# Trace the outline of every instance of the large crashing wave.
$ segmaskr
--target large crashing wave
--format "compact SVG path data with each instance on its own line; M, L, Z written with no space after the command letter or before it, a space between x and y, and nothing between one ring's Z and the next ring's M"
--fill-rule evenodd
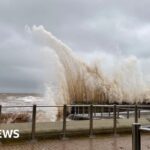
M45 68L43 69L45 75L45 79L41 81L43 81L45 85L45 97L38 100L35 98L31 100L33 104L41 105L51 105L56 106L65 104L82 103L111 103L116 102L121 103L123 102L130 103L150 102L150 86L145 77L142 70L140 60L134 56L124 57L126 56L121 56L117 57L111 54L98 52L95 57L94 51L90 57L85 56L85 53L82 58L78 56L74 53L72 49L67 46L62 42L55 37L49 32L45 30L43 26L38 27L34 26L32 28L26 27L27 35L27 41L30 45L32 51L33 45L38 52L39 50L42 58L43 58L42 65ZM44 106L43 111L47 112L47 118L53 121L61 117L62 113L62 109L59 107L45 108ZM31 99L31 97L27 97L27 99ZM90 58L88 60L86 58Z
M141 102L145 101L145 102L149 101L149 87L144 80L143 74L141 70L139 60L135 56L131 56L126 58L122 57L113 67L109 69L113 70L108 76L103 68L103 61L100 63L95 63L89 64L85 62L85 61L81 59L67 46L55 37L49 32L45 30L43 26L38 26L40 27L33 26L32 29L28 28L28 31L35 42L39 44L43 49L43 51L53 51L53 57L54 57L53 61L56 61L56 70L55 74L57 74L57 86L56 90L53 94L54 96L52 104L55 105L78 103L84 102L85 103L109 103L116 102L120 103L125 102L130 103ZM46 93L49 93L49 89L51 89L51 84L47 82L48 89ZM51 102L50 94L49 97Z
M29 77L30 81L34 80L34 78L39 81L38 84L42 85L42 89L40 88L42 94L44 90L44 97L40 97L30 96L17 98L13 97L10 97L6 100L0 98L0 102L4 105L31 105L31 104L56 106L65 104L82 103L115 103L113 102L123 103L121 102L131 103L150 102L150 80L150 75L143 73L143 69L141 64L141 60L134 56L124 57L126 56L120 55L116 56L112 54L98 51L99 52L84 53L80 57L75 54L72 49L71 49L62 42L55 37L49 32L45 30L43 26L38 27L34 26L32 28L26 27L27 35L26 36L22 35L17 36L18 41L13 37L9 40L3 44L1 49L5 50L9 44L13 50L17 49L17 57L20 61L16 61L16 57L14 57L9 61L21 72L26 72ZM41 116L40 121L45 117L47 117L43 120L49 120L54 121L61 117L62 113L62 107L43 107L39 108L38 106L38 110ZM23 66L25 61L28 63L27 66ZM44 111L44 117L41 115ZM33 69L31 68L33 67L29 65L34 65ZM43 82L45 87L43 90ZM9 51L5 52L8 54ZM26 81L25 79L22 81Z

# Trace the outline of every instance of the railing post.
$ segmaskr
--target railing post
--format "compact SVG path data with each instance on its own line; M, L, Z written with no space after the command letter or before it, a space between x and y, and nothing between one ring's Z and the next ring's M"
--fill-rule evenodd
M96 107L94 107L94 113L95 111L94 115L96 118Z
M138 123L133 123L132 128L132 150L141 150L141 143L140 130L140 126L142 126Z
M117 128L116 130L117 126L117 121L116 112L116 110L117 112L116 107L117 109L116 104L114 104L113 111L114 115L113 116L113 124L114 122L113 131L115 136L117 132Z
M88 113L88 117L90 117L90 107L87 107Z
M33 105L32 118L32 141L36 140L35 139L35 135L36 125L36 105Z
M63 139L66 139L66 124L67 110L67 106L66 103L63 107ZM75 105L75 107L76 107L76 106Z
M127 118L129 118L129 107L127 107Z
M118 106L117 108L117 118L119 118L119 114L121 114L119 112L120 110Z
M111 110L110 109L112 108L108 107L109 115L109 119L110 117L110 112Z
M138 107L136 103L135 108L135 123L138 123Z
M103 118L103 111L104 111L102 106L101 109L101 118Z
M74 110L75 114L74 112L75 116L77 114L77 110L75 105L74 107Z
M93 105L91 103L90 108L90 123L89 134L90 138L93 138Z
M140 109L138 109L138 118L142 117L141 116Z
M82 115L84 116L85 113L84 109L84 105L82 108Z
M78 110L77 114L80 114L80 107L78 105L77 109L78 107L77 111Z

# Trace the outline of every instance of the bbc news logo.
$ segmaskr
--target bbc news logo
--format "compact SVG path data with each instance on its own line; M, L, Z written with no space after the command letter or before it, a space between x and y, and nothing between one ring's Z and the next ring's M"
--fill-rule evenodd
M12 138L16 139L20 137L20 134L18 129L14 129L12 130L0 130L0 139L5 138L7 138L12 139Z

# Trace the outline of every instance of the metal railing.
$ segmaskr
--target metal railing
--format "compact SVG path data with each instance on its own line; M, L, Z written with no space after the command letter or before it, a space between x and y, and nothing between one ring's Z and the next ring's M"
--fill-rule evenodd
M132 150L141 150L141 132L150 132L150 125L148 126L141 126L141 124L139 123L134 123L132 126Z
M39 106L35 105L31 106L3 106L3 108L0 104L0 117L2 113L2 109L5 108L30 107L32 108L32 125L31 136L32 140L35 140L36 136L36 121L37 107L62 107L63 109L63 121L62 130L61 135L62 133L63 138L66 138L67 128L67 120L66 122L67 116L67 111L69 107L74 108L74 115L81 114L81 113L81 111L84 116L84 114L88 114L89 124L89 136L92 137L93 137L94 133L93 130L93 123L94 117L97 117L97 110L100 109L100 116L101 118L105 117L104 115L105 111L103 110L107 108L107 112L108 118L114 119L113 120L113 131L114 135L117 134L117 120L122 112L125 113L126 113L126 117L129 118L130 116L130 111L132 111L134 115L135 124L136 123L138 123L138 118L140 118L140 113L141 109L150 109L150 105L115 105L117 104L111 105L94 105L90 104L92 105L69 105L51 106ZM86 108L88 110L85 112ZM79 110L82 108L82 111ZM136 150L140 150L138 149L133 149Z

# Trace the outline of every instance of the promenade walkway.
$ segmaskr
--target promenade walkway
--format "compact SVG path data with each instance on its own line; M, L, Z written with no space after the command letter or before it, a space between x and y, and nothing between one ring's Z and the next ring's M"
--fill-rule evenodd
M56 136L57 136L61 137L62 133L62 121L58 121L56 122L37 122L36 125L36 136L39 138L46 138L46 137L50 138ZM81 136L85 134L87 136L89 132L89 120L75 121L70 121L72 120L68 121L67 122L66 128L68 136L81 135ZM13 123L11 124L0 124L0 129L8 130L15 129L19 129L21 138L31 138L31 123ZM100 119L98 120L94 120L93 123L93 128L94 134L111 133L113 133L113 119ZM131 119L117 119L117 131L118 133L123 132L130 132L131 130L132 123L134 123L134 118L129 118ZM143 125L149 125L150 123L150 119L144 117L139 119L139 123L140 123Z
M70 138L67 140L57 140L59 139L51 140L44 140L38 141L35 143L26 142L14 143L9 143L1 145L0 146L0 150L132 150L132 139L131 135L122 135L122 134L116 137L115 137L111 135L103 136L97 136L96 138L92 139L86 137L82 138ZM150 141L149 143L150 136L148 135L143 135L142 138L142 150L149 150L150 148Z

